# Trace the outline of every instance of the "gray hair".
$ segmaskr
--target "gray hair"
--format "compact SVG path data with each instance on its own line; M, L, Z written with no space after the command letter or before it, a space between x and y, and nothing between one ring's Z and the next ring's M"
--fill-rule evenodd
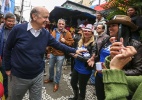
M33 20L32 16L33 14L38 15L40 13L38 9L39 8L33 8L30 13L30 17L32 21Z
M58 18L58 24L59 22L59 21L63 21L66 25L66 23L65 19L60 18L59 20Z
M16 16L13 14L9 12L3 17L6 19L11 18L16 19Z

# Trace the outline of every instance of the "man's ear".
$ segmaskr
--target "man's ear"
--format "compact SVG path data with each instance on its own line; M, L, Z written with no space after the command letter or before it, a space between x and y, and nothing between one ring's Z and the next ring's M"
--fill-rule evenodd
M32 14L32 17L34 21L37 19L37 15L36 14Z

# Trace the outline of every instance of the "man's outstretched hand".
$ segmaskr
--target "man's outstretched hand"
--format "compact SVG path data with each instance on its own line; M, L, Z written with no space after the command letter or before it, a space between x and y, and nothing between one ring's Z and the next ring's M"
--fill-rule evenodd
M82 50L78 49L80 50L76 50L76 54L80 54L80 56L82 52L88 52L88 51L84 49Z

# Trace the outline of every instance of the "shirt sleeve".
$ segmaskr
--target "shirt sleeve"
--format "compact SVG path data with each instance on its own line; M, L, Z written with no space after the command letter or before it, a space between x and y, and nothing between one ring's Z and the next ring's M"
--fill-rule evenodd
M127 83L125 73L123 71L119 70L105 70L101 71L103 72L103 80L104 86L105 96L106 96L105 100L127 100L126 98L129 94Z

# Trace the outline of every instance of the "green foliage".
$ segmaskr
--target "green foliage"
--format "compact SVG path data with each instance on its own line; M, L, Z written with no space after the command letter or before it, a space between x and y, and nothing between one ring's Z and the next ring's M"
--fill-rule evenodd
M109 11L111 12L107 15L107 19L109 20L115 16L116 15L125 15L126 14L123 10L115 9L113 11Z
M107 19L109 19L116 15L119 15L122 14L120 15L124 14L125 16L128 7L130 6L134 6L137 7L137 13L140 15L142 15L142 1L140 0L109 0L108 3L104 8L108 9L112 9L114 10L110 10L110 11L107 15ZM113 9L116 8L118 9Z

